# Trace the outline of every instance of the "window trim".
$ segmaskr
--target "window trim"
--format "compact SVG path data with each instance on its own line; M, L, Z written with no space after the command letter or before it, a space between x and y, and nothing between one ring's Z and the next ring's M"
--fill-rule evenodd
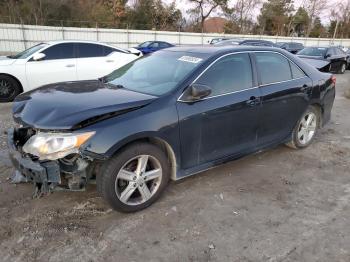
M226 95L228 95L258 88L275 84L283 83L292 81L300 79L302 79L309 76L298 66L298 65L282 53L275 51L265 51L261 50L263 51L246 51L234 52L226 54L223 55L216 59L205 68L189 85L190 86L196 82L210 67L220 59L227 56L236 54L249 53L247 54L262 53L275 53L280 55L285 58L291 63L292 63L300 69L305 74L303 77L299 78L295 78L288 80L281 81L265 84L259 84L259 80L257 84L257 85L250 88L245 89L237 91L230 92L214 96L202 98L197 101L201 101ZM252 69L252 73L253 85L255 81L256 83L255 74L259 75L259 72L256 67L256 62L254 56L253 62L250 56ZM185 93L185 89L178 98L177 100L178 102L189 103L193 103L193 101L183 100L182 99ZM292 72L291 70L291 75L293 75Z

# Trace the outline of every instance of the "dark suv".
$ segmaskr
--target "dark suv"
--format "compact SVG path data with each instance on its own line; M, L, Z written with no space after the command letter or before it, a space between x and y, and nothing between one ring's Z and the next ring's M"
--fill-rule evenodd
M13 106L13 117L18 126L7 131L10 155L15 168L35 184L39 193L46 193L61 188L72 190L82 190L92 180L96 179L98 191L114 209L126 212L137 211L150 205L159 197L170 179L177 180L245 155L284 143L294 148L303 148L310 145L318 129L329 121L335 93L335 78L330 74L320 72L293 55L280 49L252 47L171 48L157 52L128 64L99 80L71 82L52 84L18 96Z

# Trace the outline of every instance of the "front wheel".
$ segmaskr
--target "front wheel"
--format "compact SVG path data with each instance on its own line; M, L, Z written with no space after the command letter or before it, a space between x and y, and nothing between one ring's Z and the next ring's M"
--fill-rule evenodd
M16 96L21 92L21 90L20 86L16 80L10 76L6 75L0 75L0 102L9 102L13 101Z
M286 145L293 148L298 149L304 148L310 145L314 138L320 125L320 115L319 111L316 107L312 106L309 106L305 113L303 114L301 118L298 122L296 126L293 130L292 136L292 140L288 143Z
M108 203L116 210L124 212L136 212L149 206L158 199L168 183L170 174L169 162L164 152L159 148L154 145L145 143L137 143L127 147L105 164L102 168L102 173L97 174L97 187L99 192Z

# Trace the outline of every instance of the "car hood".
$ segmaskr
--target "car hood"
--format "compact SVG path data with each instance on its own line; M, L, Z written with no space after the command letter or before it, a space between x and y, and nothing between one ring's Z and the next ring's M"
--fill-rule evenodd
M17 59L12 59L5 56L0 56L0 66L5 66L13 64L16 60Z
M15 121L24 125L40 129L59 130L67 130L76 129L102 120L111 117L137 109L150 103L157 97L132 91L125 89L112 87L102 83L101 81L95 80L93 81L83 81L59 83L48 85L32 91L19 95L15 100L13 107L13 116Z
M321 57L309 56L298 55L298 57L305 61L307 63L317 68L318 69L324 68L325 66L329 65L330 61L327 60Z

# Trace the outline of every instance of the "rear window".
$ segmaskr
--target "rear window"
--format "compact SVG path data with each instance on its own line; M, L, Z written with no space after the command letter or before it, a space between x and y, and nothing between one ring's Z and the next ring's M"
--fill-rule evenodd
M86 43L79 43L77 44L78 50L78 58L98 57L100 57L104 56L104 46L96 44Z
M327 48L319 47L306 47L298 53L299 55L314 56L325 56L327 52Z

